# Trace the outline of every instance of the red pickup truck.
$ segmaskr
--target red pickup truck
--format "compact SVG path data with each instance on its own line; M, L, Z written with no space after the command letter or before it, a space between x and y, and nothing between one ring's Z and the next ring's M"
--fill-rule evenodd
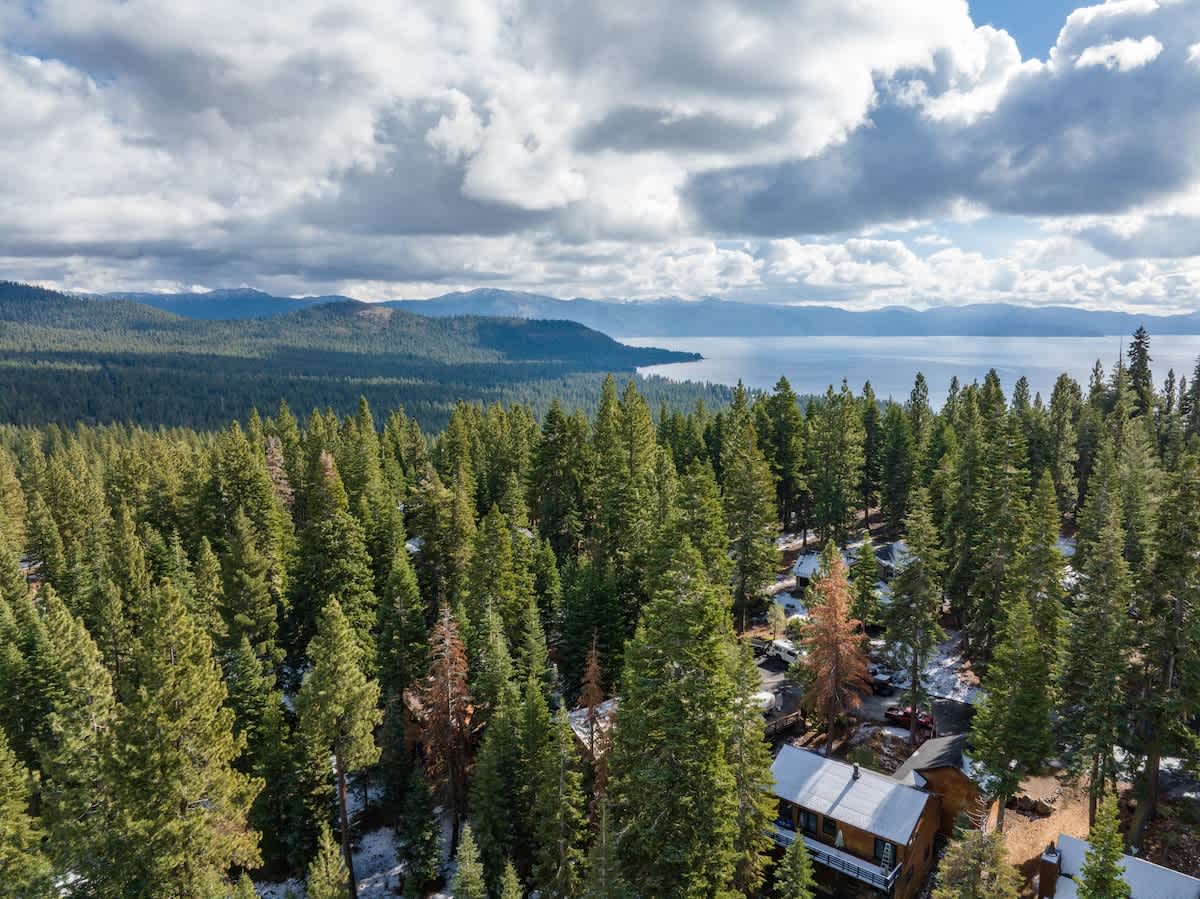
M911 727L912 706L891 705L885 711L885 716L889 721L904 727ZM935 723L931 713L919 709L916 714L918 728L930 731L932 734L935 730Z

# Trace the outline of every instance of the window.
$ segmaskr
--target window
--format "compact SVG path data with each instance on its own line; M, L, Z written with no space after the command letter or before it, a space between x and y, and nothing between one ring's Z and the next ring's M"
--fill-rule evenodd
M874 841L874 858L880 865L890 869L895 863L896 859L895 846L888 841L877 838Z
M837 829L837 821L828 817L823 817L822 822L822 831L823 835L831 838L836 837Z
M813 812L801 809L800 814L800 825L802 830L807 833L813 834L817 834L817 815Z

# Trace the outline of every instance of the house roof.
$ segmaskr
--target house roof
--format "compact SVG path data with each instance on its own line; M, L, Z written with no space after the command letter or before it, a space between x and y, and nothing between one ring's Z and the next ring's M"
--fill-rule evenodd
M784 745L772 766L776 795L783 799L900 845L908 843L930 796L921 790L900 783L890 777L862 768L856 780L853 765L827 758L805 749Z
M965 757L964 753L968 738L967 734L958 734L926 740L893 775L894 780L911 783L911 777L914 773L938 768L949 767L964 770Z
M1123 855L1122 860L1125 879L1130 888L1131 899L1197 899L1200 895L1200 879L1152 863L1129 855ZM1091 847L1085 840L1059 834L1058 849L1061 854L1061 873L1056 886L1056 899L1076 899L1079 877L1086 854Z
M607 748L607 741L611 734L619 704L617 697L604 701L596 707L596 751L598 756L604 755ZM568 712L569 723L576 737L584 748L588 748L589 740L588 715L589 711L587 707L581 707Z

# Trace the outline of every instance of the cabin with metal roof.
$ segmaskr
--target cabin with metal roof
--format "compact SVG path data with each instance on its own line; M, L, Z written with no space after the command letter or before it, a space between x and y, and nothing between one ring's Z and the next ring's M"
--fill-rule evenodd
M972 813L980 807L984 793L974 774L971 761L967 753L969 736L964 734L927 739L892 776L896 781L936 794L941 799L941 818L939 829L947 837L953 836L960 815Z
M779 805L774 837L783 848L802 838L815 866L815 873L837 892L837 880L847 877L890 897L909 899L920 891L932 865L933 845L941 815L939 798L931 793L862 767L826 757L806 749L784 745L771 766Z
M1082 839L1060 834L1057 845L1051 844L1040 858L1037 885L1039 899L1077 899L1082 868L1091 844ZM1185 874L1130 855L1123 855L1122 860L1124 878L1129 888L1129 899L1200 899L1200 879Z

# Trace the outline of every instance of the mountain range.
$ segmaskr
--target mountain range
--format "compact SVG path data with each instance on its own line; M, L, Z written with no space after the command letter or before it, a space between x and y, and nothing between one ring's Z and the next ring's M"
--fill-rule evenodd
M671 298L633 301L580 299L565 300L538 294L486 288L420 300L398 299L371 305L401 309L431 317L482 316L573 321L614 337L787 336L1088 336L1127 335L1143 324L1152 334L1200 334L1200 313L1161 316L1058 306L1031 307L1002 304L944 306L923 310L901 307L856 311L825 305L794 306L748 303L711 297L693 301ZM196 293L130 293L89 295L91 299L129 300L188 317L200 319L238 319L274 316L317 305L350 300L343 296L280 297L247 288Z
M327 297L320 304L262 296L259 306L279 313L238 320L197 319L123 298L101 303L24 284L0 281L0 422L38 424L50 421L117 420L205 426L247 413L252 405L270 411L284 398L298 411L327 406L349 412L363 395L380 411L401 404L426 427L441 426L456 401L526 401L540 408L552 395L586 408L591 405L607 372L631 377L640 366L699 359L698 354L626 345L576 322L481 316L428 317L390 306ZM699 385L672 387L663 382L660 399L720 401L726 390ZM240 298L220 294L215 307L176 301L175 306L202 312Z

